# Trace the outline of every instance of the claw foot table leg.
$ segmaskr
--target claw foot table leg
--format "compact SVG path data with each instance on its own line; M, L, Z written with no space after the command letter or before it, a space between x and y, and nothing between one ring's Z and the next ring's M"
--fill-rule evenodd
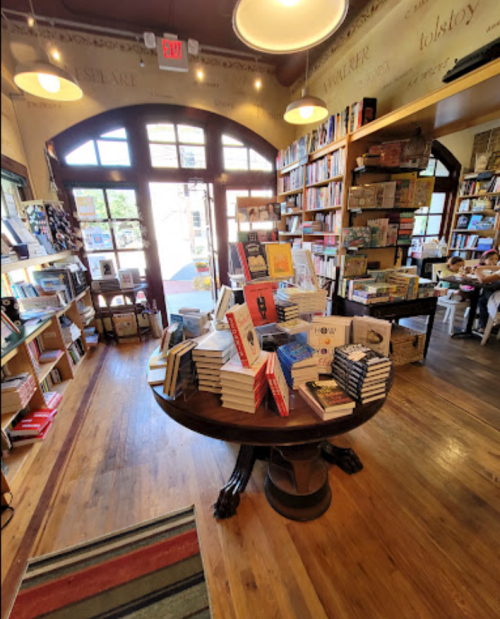
M321 442L321 450L323 459L338 466L342 471L348 474L353 474L363 470L363 465L356 453L351 449L338 447L326 440Z
M221 490L217 501L214 506L214 515L216 519L225 519L233 517L235 515L240 502L240 495L245 489L249 480L256 460L258 455L256 447L247 445L241 445L234 469L229 480Z

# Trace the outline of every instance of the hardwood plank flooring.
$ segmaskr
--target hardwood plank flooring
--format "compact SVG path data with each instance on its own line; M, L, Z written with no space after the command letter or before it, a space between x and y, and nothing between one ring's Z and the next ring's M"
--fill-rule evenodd
M43 444L20 487L14 487L15 518L2 533L2 618L6 616L27 559L114 531L192 504L196 506L197 522L214 617L218 619L477 619L500 616L500 571L494 568L500 554L500 382L499 377L500 343L492 340L483 348L478 341L450 339L437 318L427 362L398 368L393 389L383 410L369 423L335 442L355 449L365 465L363 471L351 477L332 466L329 473L333 497L331 508L320 520L296 524L281 517L269 507L263 492L266 464L258 462L235 518L219 522L212 517L212 505L233 467L238 447L192 433L169 419L156 404L146 382L146 364L155 343L98 346L84 363L75 381L70 385L49 439ZM418 318L405 324L422 327Z

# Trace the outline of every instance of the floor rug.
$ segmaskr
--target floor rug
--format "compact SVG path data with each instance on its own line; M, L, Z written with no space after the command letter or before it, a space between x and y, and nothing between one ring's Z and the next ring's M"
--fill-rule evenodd
M209 599L198 539L194 509L188 508L94 540L54 553L38 557L29 561L10 615L10 619L98 619L115 619L126 617L137 619L210 619Z

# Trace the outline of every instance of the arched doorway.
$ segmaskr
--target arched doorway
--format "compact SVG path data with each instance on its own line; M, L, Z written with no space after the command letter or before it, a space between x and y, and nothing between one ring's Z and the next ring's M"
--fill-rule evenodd
M167 308L164 292L176 294L172 281L183 282L183 272L187 278L208 266L212 282L228 283L228 243L235 233L234 204L237 195L274 195L276 184L275 164L276 148L250 130L222 116L201 110L173 105L143 105L115 109L86 120L57 135L51 142L57 161L53 164L58 187L63 191L82 231L86 260L91 272L96 273L98 268L96 257L102 255L114 261L116 268L138 266L148 282L150 294L165 314ZM182 245L181 237L189 237L190 246Z

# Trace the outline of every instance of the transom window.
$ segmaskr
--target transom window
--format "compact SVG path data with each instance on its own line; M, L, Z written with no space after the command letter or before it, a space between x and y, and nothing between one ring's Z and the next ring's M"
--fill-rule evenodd
M157 168L181 168L206 169L206 164L205 134L204 129L187 125L176 125L168 123L148 124L147 129L152 167Z
M266 159L254 150L246 147L241 141L235 139L228 135L223 135L222 138L223 151L224 169L228 171L234 170L245 171L267 171L271 172L273 168L272 162Z
M77 166L81 165L110 166L130 166L130 161L129 148L127 138L127 131L123 127L101 135L95 140L90 140L81 145L67 155L65 160L68 165Z

